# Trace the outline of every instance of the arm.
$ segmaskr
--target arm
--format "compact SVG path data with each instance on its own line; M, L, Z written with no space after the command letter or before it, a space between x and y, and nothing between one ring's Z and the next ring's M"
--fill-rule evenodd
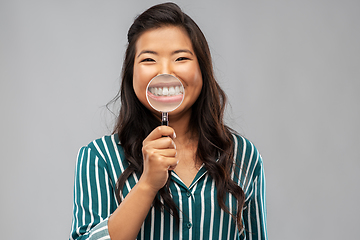
M252 191L248 201L245 204L245 209L243 212L243 216L245 227L245 233L247 237L246 239L249 239L249 235L251 235L253 239L258 239L267 240L266 210L266 201L265 196L266 196L265 192L266 188L265 183L265 178L263 165L261 157L259 155L259 159L254 173L252 187Z
M91 148L87 147L83 147L79 150L76 166L74 181L73 221L69 240L70 239L99 239L100 237L104 237L104 239L110 239L107 227L107 219L111 211L116 207L116 202L113 196L113 190L110 183L108 175L105 161L97 156Z
M111 239L135 239L151 207L157 192L153 191L141 178L133 189L132 189L109 219L108 223L108 227ZM122 228L119 226L126 226L126 228Z
M172 138L162 136L173 136L175 131L171 128L166 126L157 127L144 141L142 150L144 165L144 169L139 181L122 202L109 219L108 224L109 232L112 240L135 239L152 205L152 203L159 189L164 186L168 178L168 170L176 167L177 163L175 146Z
M74 194L74 201L73 222L71 232L70 239L110 239L114 240L127 239L135 239L143 223L152 204L154 198L160 188L165 185L168 177L168 170L174 168L177 164L175 147L172 138L165 138L161 136L172 136L174 131L171 127L158 127L143 141L144 171L139 181L116 209L116 201L114 198L114 190L111 186L108 174L105 160L95 154L95 151L88 147L84 147L80 149L76 166Z

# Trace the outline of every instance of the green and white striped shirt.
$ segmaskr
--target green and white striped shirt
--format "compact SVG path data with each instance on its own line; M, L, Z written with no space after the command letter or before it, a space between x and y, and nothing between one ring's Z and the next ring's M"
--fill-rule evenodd
M203 164L191 184L188 188L175 173L171 172L170 191L172 196L179 209L180 220L178 225L173 216L166 211L161 211L156 208L151 208L139 232L137 239L162 240L192 239L196 240L241 239L252 240L267 239L266 220L265 182L262 158L253 144L243 137L234 135L235 148L234 161L231 175L233 180L243 189L246 197L241 219L246 230L239 232L235 221L232 216L222 210L218 204L215 182L209 174ZM73 220L69 239L110 239L107 226L108 217L115 211L118 205L115 195L115 187L118 178L128 165L116 134L93 141L87 146L80 149L77 160L75 174ZM122 199L126 196L138 181L140 176L134 173L125 182ZM235 197L228 193L225 200L226 205L232 213L236 213L237 203Z

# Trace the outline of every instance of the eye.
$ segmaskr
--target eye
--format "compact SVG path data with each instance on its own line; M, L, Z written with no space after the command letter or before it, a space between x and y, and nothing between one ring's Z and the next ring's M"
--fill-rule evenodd
M155 62L155 60L150 58L146 58L142 60L140 61L142 62Z
M175 60L178 61L191 60L189 58L185 57L180 57Z

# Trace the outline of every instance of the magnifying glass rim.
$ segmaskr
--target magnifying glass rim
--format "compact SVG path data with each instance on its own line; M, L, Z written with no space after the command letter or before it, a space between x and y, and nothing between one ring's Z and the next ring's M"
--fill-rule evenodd
M183 88L184 90L184 87L181 81L175 76L171 74L161 74L157 75L151 79L147 85L146 90L146 97L147 101L152 108L159 112L165 112L163 111L161 111L153 106L150 101L147 93L150 83L156 78L163 76L170 76L178 80L178 81L181 85ZM170 111L166 111L167 112L171 112L177 109L182 103L184 99L185 95L185 90L183 93L183 96L180 103L174 108Z

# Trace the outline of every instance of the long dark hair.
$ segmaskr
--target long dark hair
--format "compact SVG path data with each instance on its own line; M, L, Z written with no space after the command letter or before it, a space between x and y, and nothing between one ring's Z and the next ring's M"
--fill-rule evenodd
M120 113L114 131L118 136L129 165L118 179L116 193L117 199L121 203L121 192L128 177L134 172L142 174L143 170L142 142L150 132L160 124L159 120L138 100L133 89L133 68L135 56L135 46L138 39L145 31L166 26L177 26L185 29L190 39L201 70L203 82L201 93L192 108L189 130L197 133L198 143L196 157L202 161L211 177L215 180L217 191L217 199L221 208L231 215L224 201L226 193L230 193L237 198L238 210L234 218L236 220L239 231L242 227L241 214L245 199L243 190L230 177L234 154L234 147L231 129L224 124L223 117L226 101L226 95L215 80L210 51L205 37L197 24L174 3L165 3L151 7L136 18L128 32L128 44L123 65L121 88L115 100L121 99ZM177 207L169 193L169 179L165 186L160 191L154 201L154 205L167 210L178 219L179 215ZM162 197L163 203L158 199Z

